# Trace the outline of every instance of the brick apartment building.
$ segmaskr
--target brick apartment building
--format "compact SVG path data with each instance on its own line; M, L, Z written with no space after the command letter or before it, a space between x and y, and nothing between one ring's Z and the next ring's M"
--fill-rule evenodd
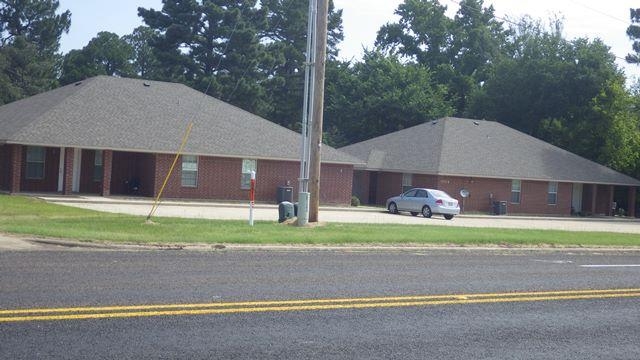
M180 84L98 76L0 107L0 190L12 193L27 192L45 193L156 196L172 164L189 121L194 124L186 146L164 191L164 196L170 198L230 200L244 200L248 198L249 174L252 170L257 172L256 201L276 202L278 186L291 186L295 195L298 191L300 137L297 133ZM321 204L350 204L354 166L359 160L325 145L321 174Z
M622 208L630 216L636 216L636 194L640 181L593 162L496 122L454 118L443 118L342 148L341 150L361 159L366 165L356 165L354 172L353 193L365 204L385 204L386 199L399 194L408 188L415 187L437 188L445 191L459 200L464 212L492 213L500 202L505 205L509 214L527 214L567 216L573 214L611 215ZM460 195L463 188L470 195L464 198Z

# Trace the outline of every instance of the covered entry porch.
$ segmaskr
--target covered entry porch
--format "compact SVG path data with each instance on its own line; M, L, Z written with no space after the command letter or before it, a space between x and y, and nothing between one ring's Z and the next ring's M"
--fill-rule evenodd
M622 186L595 184L590 184L574 183L572 195L572 214L577 215L593 215L606 216L625 215L631 217L637 216L637 187L631 186Z
M0 145L0 163L3 175L0 179L0 189L13 193L28 192L60 193L67 195L75 193L110 195L112 156L111 150L100 150L65 147L53 147L10 144Z

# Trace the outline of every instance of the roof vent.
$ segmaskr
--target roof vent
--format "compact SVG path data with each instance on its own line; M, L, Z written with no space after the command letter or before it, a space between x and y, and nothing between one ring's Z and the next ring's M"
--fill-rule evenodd
M434 125L438 124L438 122L439 121L435 120L434 121L433 120L431 124Z
M81 80L80 82L75 83L74 86L78 86L82 84Z
M143 84L144 87L150 87L151 85L149 83L145 82Z
M475 126L479 126L480 125L479 122L475 121L473 121L473 123Z

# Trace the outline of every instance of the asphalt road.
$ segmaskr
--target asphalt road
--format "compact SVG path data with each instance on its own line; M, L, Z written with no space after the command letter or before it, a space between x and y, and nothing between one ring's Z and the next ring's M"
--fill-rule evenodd
M518 301L503 294L575 290L640 288L640 263L640 251L623 252L494 250L322 251L93 251L49 247L19 251L1 251L0 259L0 359L60 358L203 359L536 359L640 359L640 296L637 291L627 297L615 294L556 299L549 295L525 295ZM183 314L54 320L37 320L38 313L23 321L6 320L15 309L148 305L174 304ZM208 304L212 306L219 303L230 303L228 313L190 313L183 304ZM321 309L297 307L295 300L308 306L310 298L328 303L347 298L358 298L340 308ZM265 306L236 312L247 301L287 301L288 306L275 309ZM445 301L415 305L406 301L420 296L456 294ZM375 296L381 307L356 307L351 304L370 304ZM473 303L474 294L488 294L485 300ZM63 310L72 316L84 310Z

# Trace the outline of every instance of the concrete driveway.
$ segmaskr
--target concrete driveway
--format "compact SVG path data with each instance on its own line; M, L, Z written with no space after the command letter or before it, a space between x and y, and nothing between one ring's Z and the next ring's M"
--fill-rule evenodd
M358 223L432 225L443 226L509 228L514 229L546 229L557 230L631 233L640 234L640 219L609 218L594 218L510 216L460 215L449 221L438 215L428 220L420 216L414 217L408 214L392 215L381 208L367 207L350 208L344 207L320 207L320 222ZM162 202L155 215L161 217L174 217L231 220L248 220L249 212L249 204L190 201L177 201L171 200ZM152 207L151 199L89 196L63 197L44 196L39 198L47 201L64 205L107 212L146 216ZM269 204L257 204L254 210L254 219L258 221L278 221L278 206Z

